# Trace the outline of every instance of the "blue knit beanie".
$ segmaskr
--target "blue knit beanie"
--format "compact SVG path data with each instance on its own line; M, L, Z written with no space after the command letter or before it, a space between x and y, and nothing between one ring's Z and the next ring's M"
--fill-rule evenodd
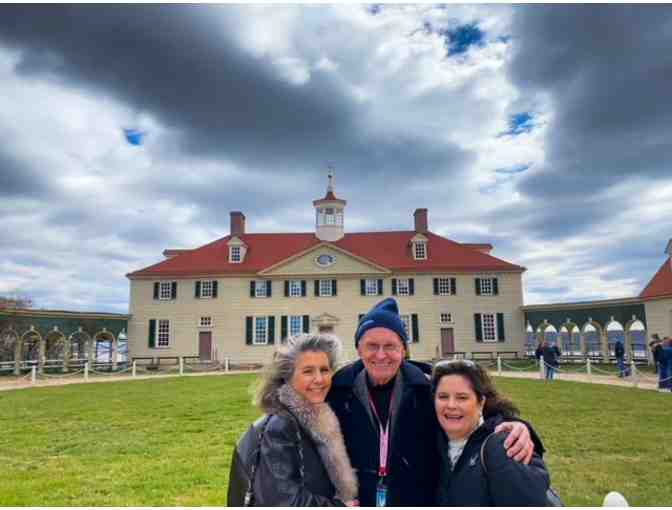
M378 327L386 328L396 333L405 345L409 341L402 321L400 317L397 302L392 298L387 298L375 305L360 321L355 334L355 346L357 347L362 336L370 329Z

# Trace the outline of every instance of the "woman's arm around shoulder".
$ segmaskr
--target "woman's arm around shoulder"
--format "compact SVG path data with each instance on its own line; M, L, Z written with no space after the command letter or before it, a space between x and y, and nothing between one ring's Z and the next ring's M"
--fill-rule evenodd
M520 463L507 456L504 444L507 434L506 432L492 433L486 440L482 449L482 463L488 479L488 486L493 503L497 506L546 506L546 493L550 485L550 477L542 458L535 451L529 464Z

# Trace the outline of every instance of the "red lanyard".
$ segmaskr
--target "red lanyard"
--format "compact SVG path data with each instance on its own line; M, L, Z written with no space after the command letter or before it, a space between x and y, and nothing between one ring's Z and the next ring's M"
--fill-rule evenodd
M382 422L377 412L376 407L369 391L369 400L372 410L378 421L380 431L379 458L379 465L378 476L383 477L387 475L387 465L389 445L389 428L392 412L392 405L394 397L394 389L390 397L390 402L388 410L388 418L384 428Z

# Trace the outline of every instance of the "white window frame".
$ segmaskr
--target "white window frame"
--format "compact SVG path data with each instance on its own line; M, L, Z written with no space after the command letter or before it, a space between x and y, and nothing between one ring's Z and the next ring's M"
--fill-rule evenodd
M157 319L157 324L155 336L155 348L170 348L170 320L166 319Z
M264 316L262 317L254 317L253 341L253 345L264 345L268 344L268 317ZM261 339L258 337L262 337Z
M480 295L489 296L494 296L494 277L480 277ZM487 280L487 284L485 283Z
M422 241L415 241L414 244L414 260L427 260L427 243Z
M241 263L242 261L242 247L240 246L230 246L229 261L231 263Z
M365 296L377 296L378 294L378 280L376 279L365 279Z
M266 289L267 291L267 285L265 280L255 280L255 298L264 298L268 297L267 294Z
M404 325L409 343L413 343L414 339L413 340L412 327L412 315L408 314L399 315L401 320Z
M443 324L453 324L454 322L451 312L441 312L440 315L440 323Z
M159 284L159 300L172 300L172 281L160 281Z
M333 286L331 278L326 280L320 278L318 286L318 297L329 297L333 296Z
M438 277L438 295L445 296L452 295L451 288L451 277Z
M208 329L212 328L214 325L214 323L212 319L212 316L201 316L199 320L199 328L203 328Z
M302 285L301 280L289 280L289 297L302 297Z
M200 290L200 298L213 298L213 289L214 285L213 280L205 280L201 281Z
M404 279L397 279L397 295L402 296L410 296L410 280L406 278L402 278Z
M484 343L495 343L498 341L497 326L497 318L495 313L481 313L481 320L482 338Z
M288 333L289 337L298 335L303 333L303 316L299 315L290 315L288 318ZM298 330L295 328L298 324Z

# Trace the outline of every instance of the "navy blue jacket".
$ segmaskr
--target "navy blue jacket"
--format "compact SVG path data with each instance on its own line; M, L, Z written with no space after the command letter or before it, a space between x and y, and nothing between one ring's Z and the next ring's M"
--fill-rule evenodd
M487 474L481 462L480 454L483 443L502 420L498 415L488 419L470 437L452 472L448 451L448 441L442 430L437 436L437 448L441 453L440 483L437 493L437 504L441 506L478 506L482 507L497 506L547 506L546 492L550 485L549 475L541 456L535 452L529 466L519 463L507 457L503 444L508 433L499 433L489 438L484 449L484 456ZM538 439L528 423L533 438Z
M434 439L439 429L434 410L429 379L423 370L415 362L403 361L400 370L402 385L400 393L396 390L393 399L397 406L393 413L388 467L389 471L386 481L388 487L387 506L430 506L434 504L440 457ZM356 382L365 368L361 360L340 369L335 375L327 400L338 417L351 463L357 471L359 483L359 500L361 506L376 506L376 486L378 482L379 450L379 430L371 416L368 403L356 389Z

